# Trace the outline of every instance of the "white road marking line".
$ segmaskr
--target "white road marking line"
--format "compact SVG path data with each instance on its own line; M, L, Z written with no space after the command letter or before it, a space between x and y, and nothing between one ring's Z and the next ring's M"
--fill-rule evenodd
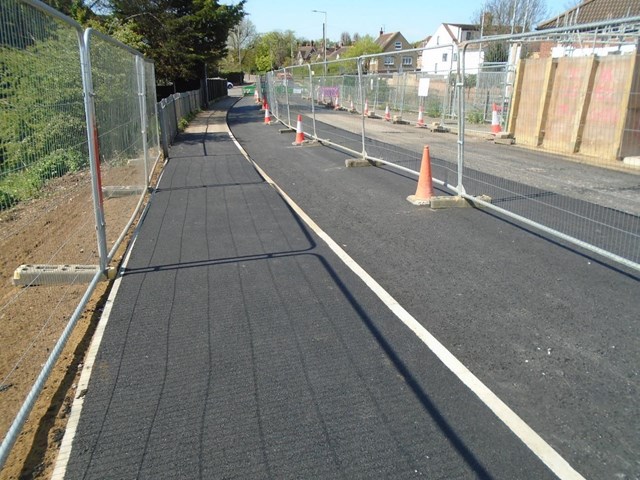
M381 300L441 361L455 375L556 475L562 480L585 480L583 476L578 472L557 452L482 382L440 342L391 296L383 287L360 266L289 197L253 160L229 130L229 135L245 157L256 169L266 182L273 187L296 213L328 246Z

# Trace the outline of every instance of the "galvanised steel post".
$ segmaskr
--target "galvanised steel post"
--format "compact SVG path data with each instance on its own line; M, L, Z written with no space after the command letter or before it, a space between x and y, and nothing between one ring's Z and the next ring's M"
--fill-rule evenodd
M99 148L98 132L96 123L95 104L90 54L90 40L93 29L89 28L85 31L81 51L81 64L87 131L94 208L96 220L97 239L100 267L101 271L106 272L108 254L106 236L106 226L102 188Z
M404 109L405 95L406 90L407 76L406 72L403 72L402 75L403 76L402 91L401 101L400 108L400 117L402 117Z
M158 110L158 104L156 104L156 111L159 112L159 119L161 135L161 142L163 153L164 159L167 160L169 156L169 126L166 111L167 106L166 99L164 99L159 103L160 107Z
M316 119L314 102L313 93L313 75L311 65L307 64L308 69L309 73L309 96L311 107L314 139L318 140L316 128Z
M359 89L361 104L362 132L362 154L364 159L368 158L367 157L365 145L365 127L366 119L364 113L366 100L363 85L363 69L362 64L363 60L362 57L358 57L357 62L357 66L359 82Z
M287 73L287 69L286 67L282 70L284 71L285 95L287 107L287 111L288 127L292 127L291 119L290 106L288 91L288 82ZM293 72L292 74L292 79L293 77Z
M462 58L458 60L457 69L457 73L456 90L458 98L458 139L457 144L458 162L457 171L458 175L457 194L466 194L463 184L464 150L465 109L464 94L464 83L465 61L467 45L465 42L462 49Z
M376 74L375 81L376 79L375 95L374 99L373 112L377 111L379 95L380 78L380 74Z
M148 150L147 131L146 99L146 92L145 69L143 57L136 56L136 68L138 87L138 93L140 113L141 123L141 130L144 160L145 190L149 185L148 159L149 154Z

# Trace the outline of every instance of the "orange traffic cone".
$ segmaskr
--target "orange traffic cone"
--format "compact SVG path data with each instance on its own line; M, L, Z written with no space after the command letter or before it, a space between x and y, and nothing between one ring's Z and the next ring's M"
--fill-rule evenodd
M418 127L425 127L425 124L423 116L423 108L421 105L419 108L418 119L416 125Z
M271 124L271 120L268 103L265 102L265 111L264 124L269 125Z
M391 121L391 119L389 107L390 106L386 105L385 112L384 120L387 121Z
M263 97L262 102L261 110L265 110L267 108L267 104L266 97Z
M350 107L349 111L353 113L356 112L354 105L353 100L350 100Z
M254 99L256 104L259 104L260 102L259 95L257 90L255 90L254 93Z
M418 182L417 189L415 195L407 196L408 201L416 205L426 205L430 204L431 198L435 196L433 187L430 156L429 149L429 145L424 145L423 153Z
M492 117L491 130L493 134L496 134L502 132L501 128L496 103L493 103L492 113Z
M301 114L299 114L297 120L296 137L294 142L293 145L301 145L304 143L305 139L304 133L302 127L302 118Z
M340 108L339 96L337 96L335 102L334 110L340 110L341 106Z
M369 113L368 102L369 101L365 100L364 112L363 115L365 116L369 116Z

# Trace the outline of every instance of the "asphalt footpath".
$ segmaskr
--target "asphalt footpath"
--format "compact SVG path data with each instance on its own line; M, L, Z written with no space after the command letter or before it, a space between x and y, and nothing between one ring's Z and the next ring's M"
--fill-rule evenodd
M279 134L278 125L263 125L263 115L250 99L229 98L201 113L189 129L178 137L101 323L94 356L85 362L86 384L80 389L53 478L84 479L137 478L460 478L533 479L556 478L549 466L475 393L398 316L396 309L368 284L271 184L272 180L384 288L575 469L588 478L632 478L638 466L638 332L638 278L474 208L436 213L405 202L416 180L381 168L345 169L342 153L325 147L295 147L292 133ZM245 157L227 131L226 123L255 164Z

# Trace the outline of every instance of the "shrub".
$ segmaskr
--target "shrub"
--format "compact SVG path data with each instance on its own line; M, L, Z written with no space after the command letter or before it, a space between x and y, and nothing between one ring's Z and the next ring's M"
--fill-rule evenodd
M7 209L14 205L18 203L18 198L10 192L8 188L0 186L0 210Z
M430 100L432 101L428 101L425 107L425 114L429 117L433 118L437 118L441 116L442 112L442 107L439 101L435 100Z
M472 111L467 114L467 119L470 123L479 124L484 123L484 116L483 112L479 111Z

